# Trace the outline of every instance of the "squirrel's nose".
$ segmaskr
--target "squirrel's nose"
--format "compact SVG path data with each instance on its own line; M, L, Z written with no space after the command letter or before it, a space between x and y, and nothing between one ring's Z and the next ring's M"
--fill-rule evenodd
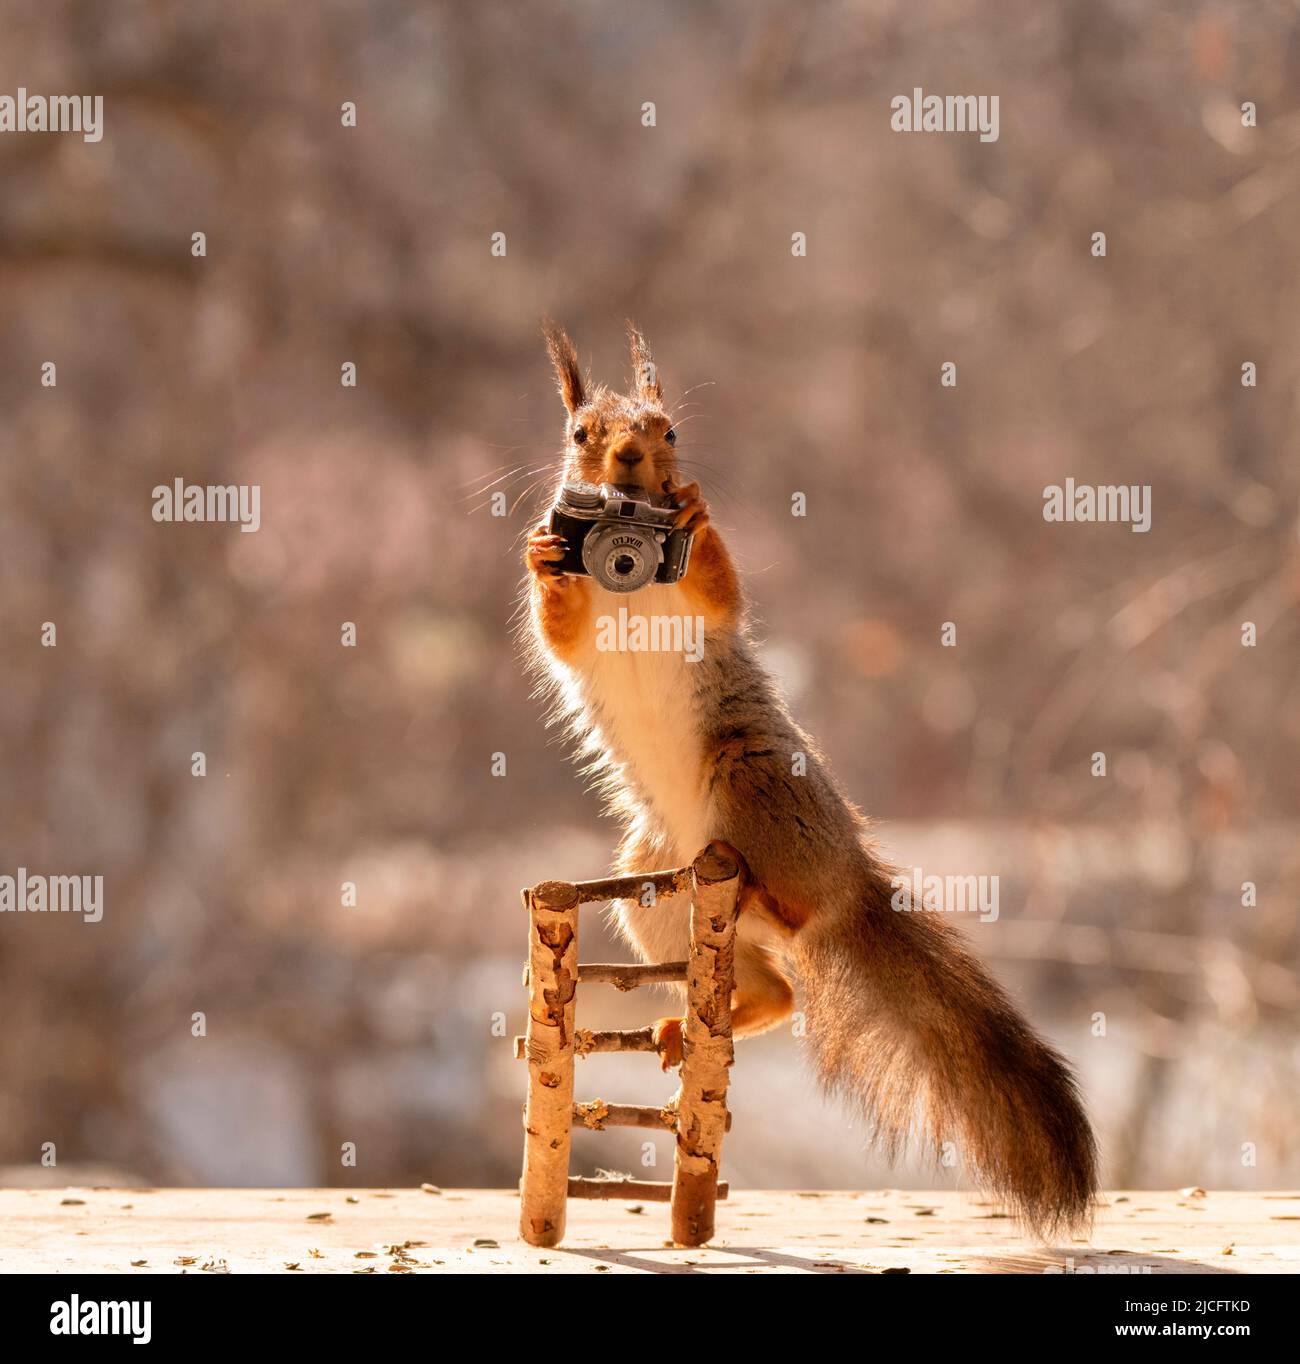
M635 441L627 440L615 446L610 453L614 460L629 467L634 466L642 461L645 453Z

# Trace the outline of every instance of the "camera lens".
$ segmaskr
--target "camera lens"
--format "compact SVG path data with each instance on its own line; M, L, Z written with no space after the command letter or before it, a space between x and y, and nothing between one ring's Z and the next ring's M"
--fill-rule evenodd
M652 529L623 521L609 521L595 524L583 540L582 557L584 567L600 585L613 592L624 593L635 591L652 582L663 560L661 548Z

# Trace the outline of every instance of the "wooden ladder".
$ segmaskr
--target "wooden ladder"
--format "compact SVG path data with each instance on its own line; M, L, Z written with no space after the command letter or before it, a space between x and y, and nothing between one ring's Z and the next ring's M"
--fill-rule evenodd
M583 882L546 881L521 892L530 917L530 949L525 974L530 1004L527 1035L515 1039L515 1056L528 1061L528 1091L524 1117L525 1145L521 1195L520 1236L532 1246L554 1247L563 1239L568 1198L630 1198L671 1203L672 1240L682 1246L700 1246L713 1237L716 1199L727 1197L727 1185L717 1182L722 1137L731 1124L725 1097L733 1054L731 1018L737 902L742 878L736 861L723 846L712 842L686 868ZM592 1052L657 1051L651 1028L602 1032L574 1028L577 984L603 982L627 991L643 984L680 980L686 982L687 992L679 1092L662 1108L603 1102L574 1103L574 1058ZM690 960L648 965L578 963L578 910L583 904L633 898L646 903L686 891L690 894ZM596 1131L615 1126L654 1127L677 1135L672 1183L621 1178L584 1179L569 1176L571 1133L575 1120Z

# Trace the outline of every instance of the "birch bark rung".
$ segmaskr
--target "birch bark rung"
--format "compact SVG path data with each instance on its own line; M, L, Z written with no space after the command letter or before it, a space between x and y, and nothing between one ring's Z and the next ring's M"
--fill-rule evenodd
M578 963L578 983L603 983L612 984L622 991L628 991L641 985L683 981L687 979L688 964L683 961L643 965L619 963Z
M588 1103L574 1103L572 1121L591 1130L604 1130L611 1127L642 1127L676 1132L676 1118L672 1111L662 1107L627 1104L608 1104L599 1099Z
M630 1126L654 1127L674 1132L678 1131L676 1111L666 1106L623 1104L608 1104L599 1099L586 1104L578 1103L573 1104L572 1122L592 1130L603 1130L609 1127ZM726 1109L720 1116L724 1131L730 1132L732 1124L732 1112Z
M609 1201L623 1200L647 1202L671 1202L672 1181L645 1181L628 1178L621 1179L569 1177L568 1198ZM729 1184L724 1181L717 1184L717 1198L724 1199L728 1198Z
M569 906L624 898L644 900L646 886L653 886L655 898L674 895L689 888L691 867L647 872L631 875L576 882L546 881L521 891L526 905L529 894L553 906Z
M598 1031L578 1028L575 1032L574 1041L575 1054L579 1057L596 1052L657 1052L652 1028L644 1027L639 1029ZM514 1038L514 1056L518 1061L526 1058L526 1035L519 1035Z

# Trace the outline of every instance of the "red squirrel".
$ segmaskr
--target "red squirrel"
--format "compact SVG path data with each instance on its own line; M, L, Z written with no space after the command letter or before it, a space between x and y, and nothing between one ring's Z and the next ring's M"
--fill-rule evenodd
M948 923L934 912L899 912L892 905L894 873L873 847L865 818L840 789L816 743L800 729L754 652L738 573L697 482L679 478L673 424L649 348L629 323L634 386L626 395L589 384L565 330L548 321L544 335L567 415L561 480L605 484L677 507L676 524L694 533L687 572L678 581L615 594L592 577L558 570L566 545L543 521L528 537L525 554L532 653L612 810L626 826L614 867L618 875L685 864L713 839L730 846L743 870L732 1023L738 1037L775 1028L794 1011L791 965L805 995L807 1029L822 1083L853 1103L892 1157L916 1125L933 1148L951 1141L980 1184L1000 1197L1028 1228L1042 1235L1087 1225L1096 1195L1096 1144L1070 1069L1060 1055L1041 1039ZM644 961L681 960L688 955L688 906L681 895L649 905L623 900L614 906L622 932ZM619 611L703 619L703 656L601 647L600 625ZM658 1020L653 1032L665 1069L681 1061L681 1019Z

